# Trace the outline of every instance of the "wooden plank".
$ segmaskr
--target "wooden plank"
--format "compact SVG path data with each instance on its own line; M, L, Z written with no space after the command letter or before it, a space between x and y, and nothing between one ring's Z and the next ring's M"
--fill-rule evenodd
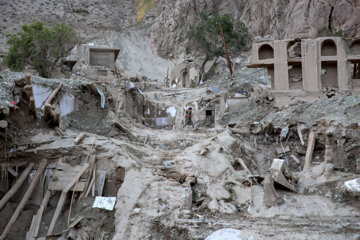
M315 135L313 131L311 131L309 135L308 144L306 153L304 166L303 171L306 170L308 170L310 166L310 164L312 160L313 153L315 144Z
M76 174L80 171L82 166L80 165L75 166L59 161L53 177L54 180L50 182L48 187L50 190L54 190L61 191L68 185ZM77 185L76 190L77 191L81 191L79 192L85 191L86 180L80 180Z
M297 131L302 145L304 145L304 142L301 130L299 124L297 126Z
M85 163L87 163L92 151L94 146L97 139L96 137L95 137L91 146L88 152L87 156L85 160Z
M96 160L96 156L92 155L90 158L90 167L88 173L89 173L86 181L85 187L83 192L81 193L80 198L80 199L84 197L85 195L86 190L85 192L85 190L88 189L89 185L90 184L93 171L94 165Z
M67 193L79 179L86 170L88 169L89 165L90 164L85 163L77 174L63 190L60 197L59 201L49 228L47 235L51 235L55 226L57 220L60 215L65 202L66 197Z
M85 163L82 167L78 173L72 180L68 185L63 191L66 193L70 190L83 174L87 169L88 169L89 165L88 163Z
M24 207L27 201L31 195L37 184L42 174L46 167L47 163L47 161L45 160L43 160L40 165L39 169L37 170L33 180L32 181L29 187L21 201L15 211L8 223L0 238L0 240L6 239L5 238L10 229L17 219Z
M70 224L70 221L72 206L74 196L75 192L76 191L72 191L71 199L70 204L68 217L67 226L71 225ZM74 188L74 190L76 190L77 184L79 182L76 182Z
M37 217L34 230L33 237L37 238L38 234L40 227L43 214L50 199L51 195L51 191L49 190L48 190L45 195L40 207L37 214Z
M18 190L26 179L29 174L29 173L33 168L35 164L32 162L33 163L29 163L29 164L25 170L23 172L20 177L16 182L12 188L7 192L5 196L1 199L0 204L0 211L4 206Z
M57 205L54 215L49 227L47 235L49 235L48 236L52 234L57 220L60 215L66 199L67 192L62 191L61 194L60 198Z
M26 238L24 239L28 240L32 240L33 238L32 239L34 226L37 216L37 214L35 214L32 219L32 220L29 230L26 234Z
M95 181L95 177L93 175L93 177L86 192L85 197L87 197L90 192L90 190L91 190L93 185Z
M79 217L75 220L69 225L69 228L72 228L76 226L84 217L85 216L81 216Z

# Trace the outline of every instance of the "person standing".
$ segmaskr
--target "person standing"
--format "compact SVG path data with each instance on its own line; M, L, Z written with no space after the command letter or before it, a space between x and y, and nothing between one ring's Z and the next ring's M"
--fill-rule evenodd
M188 125L192 125L192 126L194 130L194 125L192 119L192 108L190 107L189 106L188 111L186 111L185 119L185 123L183 127L183 128Z

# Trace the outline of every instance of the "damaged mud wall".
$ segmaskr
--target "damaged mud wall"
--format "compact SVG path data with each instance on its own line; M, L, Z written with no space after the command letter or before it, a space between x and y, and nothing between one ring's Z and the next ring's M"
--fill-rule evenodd
M334 164L335 169L340 171L353 173L360 174L360 143L359 145L360 137L360 131L359 126L355 125L350 126L346 128L340 125L338 126L332 126L328 128L325 133L325 158L327 162Z

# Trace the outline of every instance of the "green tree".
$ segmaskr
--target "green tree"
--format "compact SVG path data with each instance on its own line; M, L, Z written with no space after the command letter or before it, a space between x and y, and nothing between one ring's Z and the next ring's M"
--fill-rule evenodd
M25 67L29 67L35 70L43 77L49 78L59 63L62 64L63 60L70 52L76 43L77 40L75 32L71 26L67 26L60 23L54 23L51 27L47 27L41 22L36 22L29 25L23 25L22 27L23 31L13 35L9 35L8 43L10 46L9 52L5 57L5 62L11 70L17 71L21 71L25 69Z
M200 21L195 25L190 27L188 34L191 44L192 50L197 50L204 54L205 58L200 68L200 72L203 76L205 65L210 59L217 58L221 56L225 57L226 55L220 28L220 24L222 25L225 41L230 55L235 55L247 50L249 48L251 41L251 36L245 24L241 21L235 21L232 16L227 14L222 16L216 13L210 17L206 12L201 12L200 17Z

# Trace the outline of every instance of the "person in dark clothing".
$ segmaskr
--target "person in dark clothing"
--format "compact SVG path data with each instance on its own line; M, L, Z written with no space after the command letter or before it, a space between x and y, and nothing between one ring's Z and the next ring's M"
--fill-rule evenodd
M191 106L188 110L187 112L186 110L185 123L183 127L183 128L188 125L192 125L192 126L194 130L194 125L192 119L192 109Z

